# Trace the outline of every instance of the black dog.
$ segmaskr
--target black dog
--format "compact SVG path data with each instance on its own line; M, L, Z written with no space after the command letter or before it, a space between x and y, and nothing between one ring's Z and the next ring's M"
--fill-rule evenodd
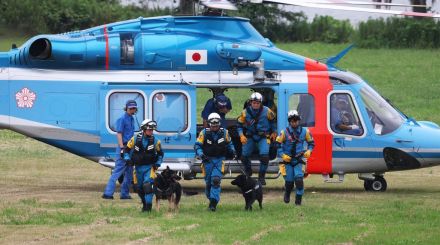
M230 183L233 185L237 185L241 190L242 194L245 199L245 210L252 210L252 206L256 199L257 201L258 199L260 209L262 209L263 193L262 187L261 183L244 174L240 174Z
M168 165L167 168L160 173L154 180L154 191L156 198L156 210L158 211L160 210L159 199L167 199L169 203L169 210L178 210L178 205L180 201L182 193L182 187L178 181L181 180L181 177L177 175L176 171L171 170Z

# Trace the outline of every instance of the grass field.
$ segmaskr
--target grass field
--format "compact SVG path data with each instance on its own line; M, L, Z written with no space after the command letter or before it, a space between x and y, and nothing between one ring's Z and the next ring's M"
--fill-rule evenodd
M320 176L311 176L305 180L306 192L303 207L282 204L282 180L270 181L265 189L264 209L244 212L244 201L235 188L229 184L230 180L223 180L222 200L216 213L206 211L207 202L203 195L183 196L180 211L172 214L165 209L149 214L140 212L140 204L137 198L126 201L117 199L109 201L100 198L110 171L97 164L9 131L0 130L0 244L52 244L56 243L77 244L127 243L132 244L253 244L257 243L268 244L437 244L440 237L440 167L401 172L387 173L388 189L385 193L366 193L356 175L347 175L344 184L325 184ZM418 120L429 120L440 123L439 107L440 93L440 71L437 67L440 63L440 50L376 50L354 49L339 65L362 76L406 113ZM337 53L344 45L317 44L284 44L279 47L313 58L327 57ZM203 183L199 180L182 182L184 189L203 192Z

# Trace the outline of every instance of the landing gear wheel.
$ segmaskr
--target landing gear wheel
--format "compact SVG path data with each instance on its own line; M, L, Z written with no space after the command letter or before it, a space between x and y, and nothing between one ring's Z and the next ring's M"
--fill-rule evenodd
M365 180L364 183L364 187L366 191L382 192L386 190L387 188L387 183L385 179L381 176L376 176L374 180Z

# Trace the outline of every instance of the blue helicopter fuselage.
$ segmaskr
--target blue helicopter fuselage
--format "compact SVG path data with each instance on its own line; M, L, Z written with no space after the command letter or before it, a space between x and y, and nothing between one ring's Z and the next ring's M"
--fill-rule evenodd
M407 117L395 109L358 76L298 55L278 49L254 29L246 19L226 17L166 17L142 18L105 25L81 31L55 35L42 35L32 38L20 47L0 54L0 127L12 130L110 167L115 154L116 140L115 121L123 112L123 105L127 99L135 99L140 106L135 120L139 122L148 117L158 122L157 136L162 142L165 153L164 164L187 173L199 172L198 160L194 159L193 145L200 127L197 123L197 105L206 101L198 102L196 94L198 88L246 88L275 94L276 100L278 133L287 127L287 111L297 109L304 115L316 141L316 147L307 165L307 172L314 174L379 173L388 171L421 168L440 164L440 128L433 122L418 122ZM357 128L348 133L336 130L332 122L334 105L341 97L350 108L346 110L352 114L351 127L356 124ZM270 163L269 172L279 172L276 158ZM237 165L231 170L238 172L241 166ZM236 120L230 119L231 126Z

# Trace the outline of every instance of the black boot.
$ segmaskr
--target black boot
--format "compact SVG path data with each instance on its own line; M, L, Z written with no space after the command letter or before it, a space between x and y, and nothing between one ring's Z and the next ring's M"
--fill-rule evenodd
M210 201L209 206L209 210L215 212L216 210L217 203L218 203L215 199L211 198Z
M295 198L295 205L300 206L302 201L302 195L298 195L298 193Z
M266 185L265 176L266 173L261 173L260 171L258 178L258 179L261 184L262 185Z
M145 196L143 190L138 190L138 192L137 193L140 198L142 202L142 212L148 211L146 210L147 208L147 204L145 200Z
M145 203L145 204L142 209L142 212L151 212L152 208L152 204L151 203L149 204Z
M290 201L290 198L291 192L293 188L293 182L290 182L286 181L285 184L284 188L285 188L284 198L284 202L287 203L291 202Z

